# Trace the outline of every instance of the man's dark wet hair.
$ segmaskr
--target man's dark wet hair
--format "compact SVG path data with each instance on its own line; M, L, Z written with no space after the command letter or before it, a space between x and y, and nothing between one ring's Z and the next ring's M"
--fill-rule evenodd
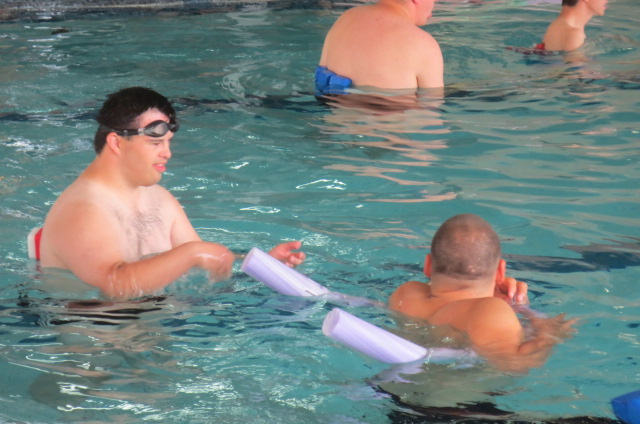
M571 6L571 7L576 5L577 4L579 0L562 0L562 6Z
M153 90L142 87L129 87L108 95L107 99L96 117L96 121L103 126L113 129L135 129L139 116L150 109L157 109L166 115L172 123L176 121L176 113L170 102L167 98ZM106 136L110 131L99 126L94 138L94 148L97 154L100 154L106 142Z
M478 279L492 276L495 271L501 256L500 242L497 235L488 222L474 214L461 214L453 217L444 222L434 236L431 247L432 265L432 272L457 278Z

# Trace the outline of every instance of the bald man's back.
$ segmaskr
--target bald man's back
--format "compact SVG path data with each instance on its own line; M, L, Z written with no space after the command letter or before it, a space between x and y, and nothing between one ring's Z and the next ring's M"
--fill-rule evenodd
M434 88L443 87L443 60L439 45L432 36L418 27L412 14L398 6L390 6L388 0L384 0L377 4L355 7L345 12L333 26L326 37L320 62L321 65L340 75L350 78L356 86L368 86L387 89ZM412 2L396 2L395 4L411 8Z

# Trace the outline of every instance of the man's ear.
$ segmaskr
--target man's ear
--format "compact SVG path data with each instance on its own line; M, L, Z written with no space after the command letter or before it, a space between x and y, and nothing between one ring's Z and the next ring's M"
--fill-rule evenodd
M425 259L424 269L424 273L426 277L431 278L432 272L432 259L431 254L427 254L426 258Z
M111 132L107 134L106 139L106 147L108 147L111 151L117 155L120 155L120 149L121 137L119 137L115 132Z
M499 284L503 281L506 276L506 262L504 259L500 259L496 268L495 281L498 285Z

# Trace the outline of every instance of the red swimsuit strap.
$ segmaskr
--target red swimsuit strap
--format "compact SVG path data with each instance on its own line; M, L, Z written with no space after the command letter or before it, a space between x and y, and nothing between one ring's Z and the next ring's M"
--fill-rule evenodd
M36 260L40 260L40 245L43 229L44 228L39 228L37 232L35 233L34 237L35 257Z

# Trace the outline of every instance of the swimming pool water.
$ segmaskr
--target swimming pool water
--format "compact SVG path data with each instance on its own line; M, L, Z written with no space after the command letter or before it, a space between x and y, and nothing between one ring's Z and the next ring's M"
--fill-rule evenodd
M97 295L62 275L46 281L26 254L26 233L41 223L56 197L92 159L93 116L107 94L130 84L150 86L174 100L182 124L163 183L179 198L202 237L244 252L254 246L266 249L282 240L301 239L309 259L299 270L334 290L384 301L396 286L409 279L421 279L421 264L433 232L443 220L458 212L476 212L492 222L501 238L511 274L529 283L533 308L549 314L566 313L581 320L577 336L558 347L546 366L525 376L504 378L480 366L467 370L429 364L404 390L415 393L411 402L422 404L461 397L490 399L499 409L516 411L528 419L592 415L612 418L609 399L638 388L640 305L637 272L640 263L638 142L639 138L639 22L633 0L611 0L606 15L590 22L584 60L567 64L562 56L530 57L504 48L534 44L558 9L557 4L509 0L479 3L440 1L428 30L439 40L445 56L447 92L443 100L421 99L421 108L396 113L319 105L312 94L312 76L325 32L341 10L271 10L254 6L235 12L214 14L101 17L45 22L0 23L0 328L1 332L0 422L26 422L327 423L407 423L409 411L375 388L393 369L334 344L320 333L322 320L334 305L279 295L238 271L230 281L210 286L202 272L191 273L157 297L116 304L91 302ZM351 307L349 311L376 324L395 329L393 316L375 308ZM71 31L51 35L58 26Z

